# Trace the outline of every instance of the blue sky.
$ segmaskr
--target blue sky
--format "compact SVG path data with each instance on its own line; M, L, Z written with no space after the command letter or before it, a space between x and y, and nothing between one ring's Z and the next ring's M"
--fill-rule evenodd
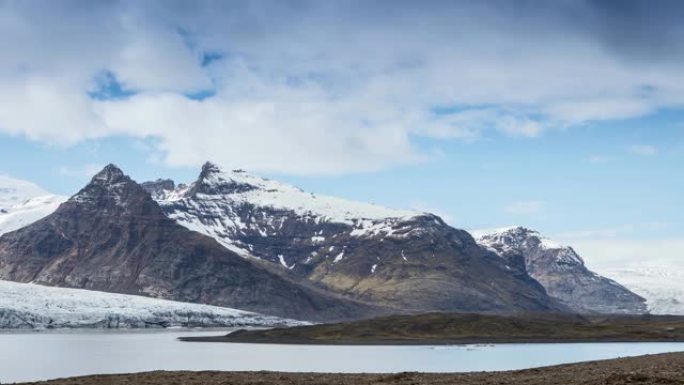
M100 166L115 162L139 182L166 176L185 183L195 178L204 160L293 183L307 190L387 205L434 211L459 228L478 228L522 224L576 244L605 240L684 241L683 179L679 165L684 164L684 23L682 2L600 1L375 1L240 1L220 3L209 1L120 1L0 2L0 173L37 182L52 192L68 195L78 190Z

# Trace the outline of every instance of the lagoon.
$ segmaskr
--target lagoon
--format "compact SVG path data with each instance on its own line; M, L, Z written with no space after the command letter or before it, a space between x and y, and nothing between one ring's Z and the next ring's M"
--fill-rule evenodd
M576 362L668 352L684 351L684 343L550 343L429 346L341 346L182 342L177 339L182 336L209 336L225 334L228 330L199 330L119 331L76 330L72 331L26 332L0 332L0 383L24 382L82 375L139 372L157 370L205 370L250 371L259 370L301 372L387 373L408 371L431 372L456 372L512 370Z

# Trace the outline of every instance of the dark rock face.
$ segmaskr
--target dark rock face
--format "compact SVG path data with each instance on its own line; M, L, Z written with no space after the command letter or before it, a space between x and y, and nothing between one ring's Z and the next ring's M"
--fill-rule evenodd
M206 164L196 182L183 188L169 189L146 185L167 215L186 227L213 237L223 245L247 258L254 257L280 266L281 270L300 282L306 282L350 298L393 308L399 311L510 311L522 310L555 311L564 308L548 297L543 288L523 270L513 271L494 253L481 248L467 232L452 228L432 214L391 210L307 193L293 187L249 175L242 171L224 172L214 165Z
M370 306L343 299L293 282L220 246L214 239L189 230L168 219L159 206L142 187L133 181L112 164L93 177L90 183L66 202L54 213L24 228L0 237L0 279L49 285L142 295L161 298L231 307L292 318L312 320L336 320L375 314Z
M574 311L583 312L638 314L647 312L645 300L616 282L588 270L582 259L572 248L558 245L544 238L538 232L520 227L482 235L478 242L492 249L515 270L523 270L543 285L549 295L559 300Z

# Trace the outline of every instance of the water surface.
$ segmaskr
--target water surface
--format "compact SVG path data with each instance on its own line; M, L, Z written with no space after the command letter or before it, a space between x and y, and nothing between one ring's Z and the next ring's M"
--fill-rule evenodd
M108 373L123 373L159 370L260 370L306 372L399 372L404 371L447 372L510 370L592 360L677 351L684 351L684 343L593 343L426 346L338 346L247 344L180 342L176 339L181 336L202 336L224 334L225 331L210 331L166 330L168 331L116 332L93 331L0 333L0 384L82 375Z

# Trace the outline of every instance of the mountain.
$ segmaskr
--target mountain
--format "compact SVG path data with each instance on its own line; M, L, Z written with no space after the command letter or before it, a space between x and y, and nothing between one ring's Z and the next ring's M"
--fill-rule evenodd
M33 183L3 176L0 176L0 235L13 231L32 223L56 210L59 205L66 200L66 197L51 194L41 188Z
M91 179L90 183L64 203L53 213L28 226L0 237L0 279L49 285L146 296L242 309L284 317L312 320L333 320L367 315L371 308L291 281L265 267L258 261L245 259L218 244L214 239L189 230L166 217L158 205L145 190L114 165L109 165Z
M637 314L648 312L645 299L612 280L601 276L589 270L580 256L570 247L559 245L542 236L538 232L521 227L514 227L490 231L475 231L478 242L496 253L516 271L525 271L545 287L547 293L575 311L582 312L616 313Z
M260 260L277 266L290 277L342 295L348 298L372 303L402 311L557 311L563 308L547 296L542 286L522 270L510 270L497 254L479 246L467 232L450 227L438 217L432 214L392 209L309 193L288 185L251 175L241 170L224 171L214 164L206 163L197 180L189 185L178 185L168 180L144 183L144 187L160 205L168 217L189 229L212 237L227 248L249 260Z
M228 308L163 300L131 295L116 294L87 290L50 287L16 282L0 281L0 329L93 328L143 328L176 327L236 327L249 326L264 327L301 325L301 322Z

